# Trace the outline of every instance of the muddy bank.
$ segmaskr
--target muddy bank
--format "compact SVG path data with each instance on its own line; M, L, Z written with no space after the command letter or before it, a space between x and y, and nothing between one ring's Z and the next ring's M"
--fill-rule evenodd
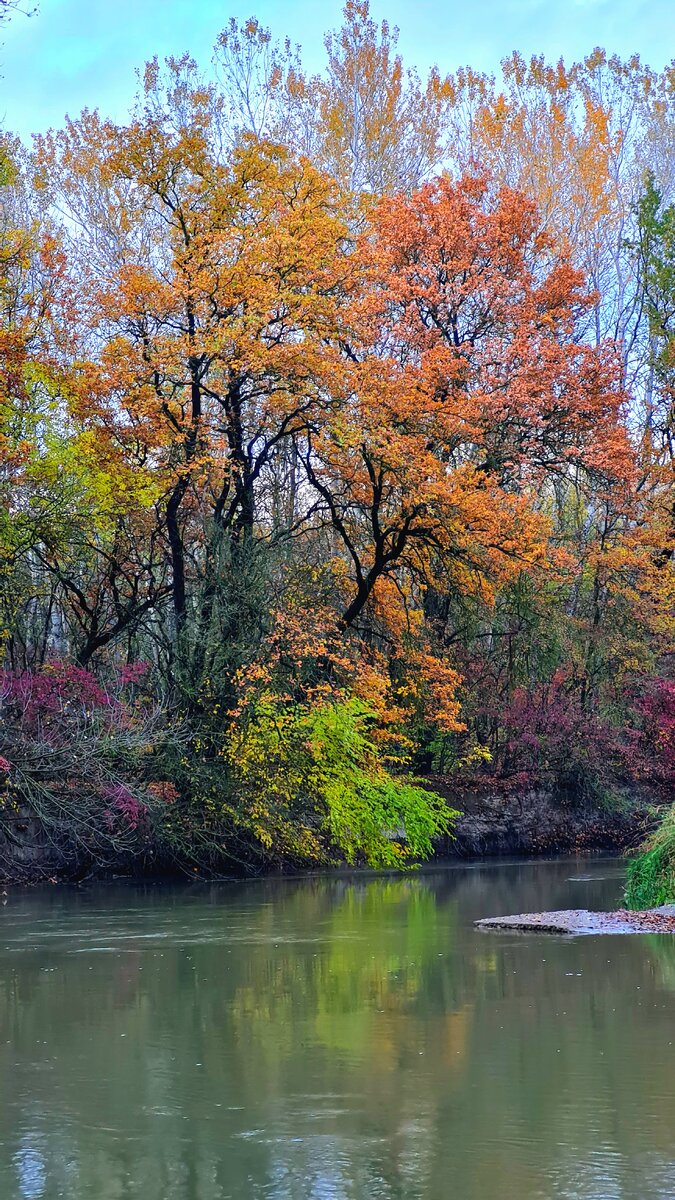
M27 883L46 878L57 873L65 867L62 855L50 841L37 818L22 806L9 814L3 813L0 825L0 883Z
M658 908L641 911L619 910L607 912L596 912L578 909L538 913L529 913L479 919L475 924L478 928L489 930L506 930L526 932L551 933L567 935L632 934L642 933L675 934L675 905L665 905Z
M456 824L455 839L448 839L441 849L442 856L466 858L548 854L587 851L600 851L621 854L638 846L654 825L654 811L646 796L625 796L620 806L591 808L577 804L544 789L532 789L522 792L512 792L493 785L482 788L458 788L453 781L440 777L430 777L426 783L462 813Z
M67 829L59 830L58 838L52 835L36 815L25 804L8 813L3 811L0 823L0 884L31 884L83 878L92 867L92 856L83 852L83 847L74 836L69 838ZM113 873L118 864L108 863L109 873Z

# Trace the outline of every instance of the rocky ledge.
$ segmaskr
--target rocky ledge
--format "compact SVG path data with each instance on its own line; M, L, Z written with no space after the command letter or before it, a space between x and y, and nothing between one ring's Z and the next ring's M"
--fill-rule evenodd
M640 844L655 824L653 808L660 801L655 795L626 794L616 807L588 809L545 788L511 789L502 783L485 781L473 788L462 787L451 778L435 775L426 778L426 785L445 798L452 807L460 811L453 837L439 847L440 857L463 858L571 853L593 851L621 854Z
M478 928L490 930L504 930L575 935L623 934L646 933L675 934L675 905L665 905L658 908L642 911L619 910L606 912L596 912L580 909L566 910L538 913L529 913L498 917L485 918L474 922Z

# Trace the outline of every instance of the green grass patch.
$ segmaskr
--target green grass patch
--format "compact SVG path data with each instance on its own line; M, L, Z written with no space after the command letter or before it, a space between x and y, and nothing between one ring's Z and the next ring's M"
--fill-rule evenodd
M658 827L628 863L626 892L625 897L627 906L632 909L639 910L675 902L675 804L667 813Z

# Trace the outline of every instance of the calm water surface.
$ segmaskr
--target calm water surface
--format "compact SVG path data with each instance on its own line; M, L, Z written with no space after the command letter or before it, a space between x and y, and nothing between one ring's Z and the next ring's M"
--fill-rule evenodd
M0 1200L483 1200L672 1200L675 1195L675 936L567 938L476 932L471 923L480 916L542 908L617 906L623 875L616 862L571 860L529 864L492 864L442 869L409 878L326 878L187 888L117 888L10 895L0 911Z

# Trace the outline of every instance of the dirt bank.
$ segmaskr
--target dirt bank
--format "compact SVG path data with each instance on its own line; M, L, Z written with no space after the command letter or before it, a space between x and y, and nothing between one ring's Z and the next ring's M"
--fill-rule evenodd
M427 782L429 787L443 795L461 814L457 822L455 839L448 839L441 851L444 857L490 857L545 854L584 851L601 851L620 854L638 846L654 824L654 814L648 798L636 795L623 797L620 805L597 807L580 805L542 788L516 791L490 784L474 788L461 788L453 781L443 777L430 777Z

